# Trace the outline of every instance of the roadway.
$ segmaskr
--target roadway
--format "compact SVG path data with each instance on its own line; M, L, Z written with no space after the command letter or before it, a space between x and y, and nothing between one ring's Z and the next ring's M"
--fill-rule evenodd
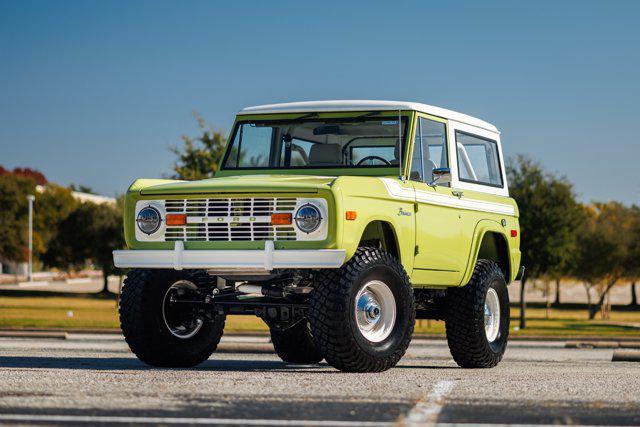
M193 369L158 369L145 366L131 355L120 335L97 335L69 334L66 339L46 338L0 338L0 424L98 424L236 425L385 426L389 425L526 424L640 425L640 363L611 361L614 349L565 348L564 342L518 341L511 342L505 358L497 368L485 370L460 370L450 358L445 342L441 340L414 340L406 356L395 369L380 374L350 374L338 372L326 364L307 366L286 365L270 352L267 338L230 336L223 338L222 352L214 354L209 361Z

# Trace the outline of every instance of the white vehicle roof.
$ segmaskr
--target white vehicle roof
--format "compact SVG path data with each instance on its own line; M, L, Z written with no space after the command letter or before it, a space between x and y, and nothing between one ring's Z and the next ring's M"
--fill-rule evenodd
M493 132L500 133L495 126L482 120L454 111L438 107L420 103L400 101L358 100L328 100L324 101L313 101L271 104L243 108L238 115L259 114L317 112L352 111L393 110L409 110L421 112L481 128Z

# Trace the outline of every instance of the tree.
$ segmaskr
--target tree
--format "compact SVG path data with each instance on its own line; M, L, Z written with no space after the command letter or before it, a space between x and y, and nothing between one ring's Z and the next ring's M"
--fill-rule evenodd
M631 216L631 231L627 256L625 264L626 276L630 283L631 299L630 305L634 306L638 306L638 299L636 291L636 283L640 278L640 206L634 205L630 208L629 213Z
M70 190L64 187L51 183L44 186L42 191L35 194L36 198L34 204L34 255L38 257L45 253L45 249L51 240L56 234L60 223L77 207L78 203L74 198Z
M30 194L35 195L33 226L33 253L36 258L42 254L48 242L55 234L59 223L74 209L76 202L73 198L70 191L54 184L47 184L36 189L37 181L31 176L38 176L33 173L24 173L24 171L33 171L27 168L22 168L20 173L8 172L0 175L0 256L8 260L16 262L26 262L28 231L28 204L26 196Z
M571 263L571 254L575 246L575 229L582 220L582 211L576 199L572 185L565 179L546 173L538 163L524 156L519 156L509 162L507 168L511 196L517 201L520 215L522 264L527 268L526 273L522 280L520 292L521 305L520 328L526 328L526 282L528 278L538 278L562 271Z
M585 208L586 220L578 233L575 270L574 275L584 283L587 294L589 319L593 319L595 315L602 307L610 291L621 279L629 274L628 266L631 255L630 249L634 244L635 237L633 233L635 217L632 213L631 209L617 202L596 203ZM592 304L590 292L594 288L598 294L598 299L596 303Z
M48 183L48 181L43 173L37 170L29 168L22 168L18 167L13 169L12 173L17 176L20 176L33 179L37 185L44 185Z
M44 258L47 265L65 269L81 269L91 262L103 272L103 286L102 293L108 293L108 276L117 272L113 264L112 251L122 247L124 243L122 224L122 208L107 204L98 205L90 202L86 202L81 204L61 222L55 237L50 243Z
M22 262L26 261L26 256L28 220L28 203L26 197L29 194L35 194L36 183L33 179L15 175L9 173L0 176L0 256L9 261L18 262Z
M186 135L182 135L183 147L171 147L170 151L175 154L178 158L173 167L174 174L171 176L176 179L195 180L209 178L213 177L218 168L219 162L223 154L227 142L224 134L211 128L207 128L205 121L200 115L194 113L199 129L202 133L199 137L193 138Z

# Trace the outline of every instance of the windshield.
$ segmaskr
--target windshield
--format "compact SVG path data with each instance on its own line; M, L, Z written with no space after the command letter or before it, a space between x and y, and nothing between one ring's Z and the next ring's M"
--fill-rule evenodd
M381 168L398 167L401 150L398 143L399 128L398 117L368 117L320 119L311 117L305 119L240 122L236 127L223 164L223 169L285 169L348 168ZM400 133L405 142L407 117L402 117Z

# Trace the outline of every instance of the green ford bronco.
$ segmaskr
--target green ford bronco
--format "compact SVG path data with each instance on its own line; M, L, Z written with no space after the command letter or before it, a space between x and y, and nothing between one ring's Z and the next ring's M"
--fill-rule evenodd
M397 364L410 343L416 318L445 320L447 340L454 360L464 368L494 367L504 355L509 332L509 302L507 284L521 276L519 241L518 208L508 193L499 132L493 125L463 114L418 103L382 101L317 101L248 107L239 112L215 178L196 181L141 179L134 182L126 194L124 227L128 249L114 251L115 266L132 269L124 282L119 309L121 326L128 345L138 358L153 366L190 367L209 359L221 339L227 315L257 315L269 326L275 351L287 363L312 364L324 360L342 371L373 372L386 370Z

